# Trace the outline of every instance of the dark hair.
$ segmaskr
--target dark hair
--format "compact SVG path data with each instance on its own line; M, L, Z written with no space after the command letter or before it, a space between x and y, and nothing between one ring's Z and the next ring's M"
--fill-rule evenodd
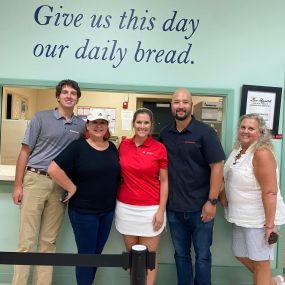
M61 81L57 84L56 89L56 97L58 98L61 93L63 87L66 86L66 85L71 87L77 91L77 98L80 98L81 96L81 91L79 86L77 82L73 80L67 79Z
M144 108L140 108L136 110L133 116L132 124L134 127L134 124L138 115L141 114L148 114L150 118L151 126L151 132L152 132L154 124L153 113L150 109Z
M109 126L103 138L104 141L105 139L105 141L110 139L111 135L109 128Z

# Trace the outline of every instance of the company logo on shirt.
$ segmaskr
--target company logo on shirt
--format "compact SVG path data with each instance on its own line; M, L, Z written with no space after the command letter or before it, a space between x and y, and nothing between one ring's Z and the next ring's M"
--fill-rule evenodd
M152 155L154 154L151 152L146 151L142 151L143 154Z
M68 130L73 133L79 134L79 132L74 130Z

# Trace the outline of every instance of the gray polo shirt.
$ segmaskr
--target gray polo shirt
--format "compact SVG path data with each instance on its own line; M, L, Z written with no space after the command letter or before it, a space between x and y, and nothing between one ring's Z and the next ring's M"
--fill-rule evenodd
M79 138L84 131L85 123L81 118L74 116L69 120L67 120L55 109L42 111L35 114L28 126L22 144L28 145L31 151L27 165L28 166L47 171L48 166L55 157L73 141Z

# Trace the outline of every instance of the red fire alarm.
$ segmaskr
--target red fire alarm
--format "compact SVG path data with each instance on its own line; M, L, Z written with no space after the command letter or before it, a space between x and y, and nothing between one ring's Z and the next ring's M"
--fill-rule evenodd
M123 109L128 109L128 102L124 101L123 104Z
M128 109L128 106L129 98L127 94L125 97L124 95L123 108L124 109Z

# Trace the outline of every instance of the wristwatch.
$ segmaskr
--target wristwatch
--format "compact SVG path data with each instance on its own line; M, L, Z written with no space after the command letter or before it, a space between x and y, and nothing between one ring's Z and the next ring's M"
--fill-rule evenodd
M208 198L208 200L206 201L209 201L214 207L217 203L218 201L219 200L215 198L211 199L213 198Z

